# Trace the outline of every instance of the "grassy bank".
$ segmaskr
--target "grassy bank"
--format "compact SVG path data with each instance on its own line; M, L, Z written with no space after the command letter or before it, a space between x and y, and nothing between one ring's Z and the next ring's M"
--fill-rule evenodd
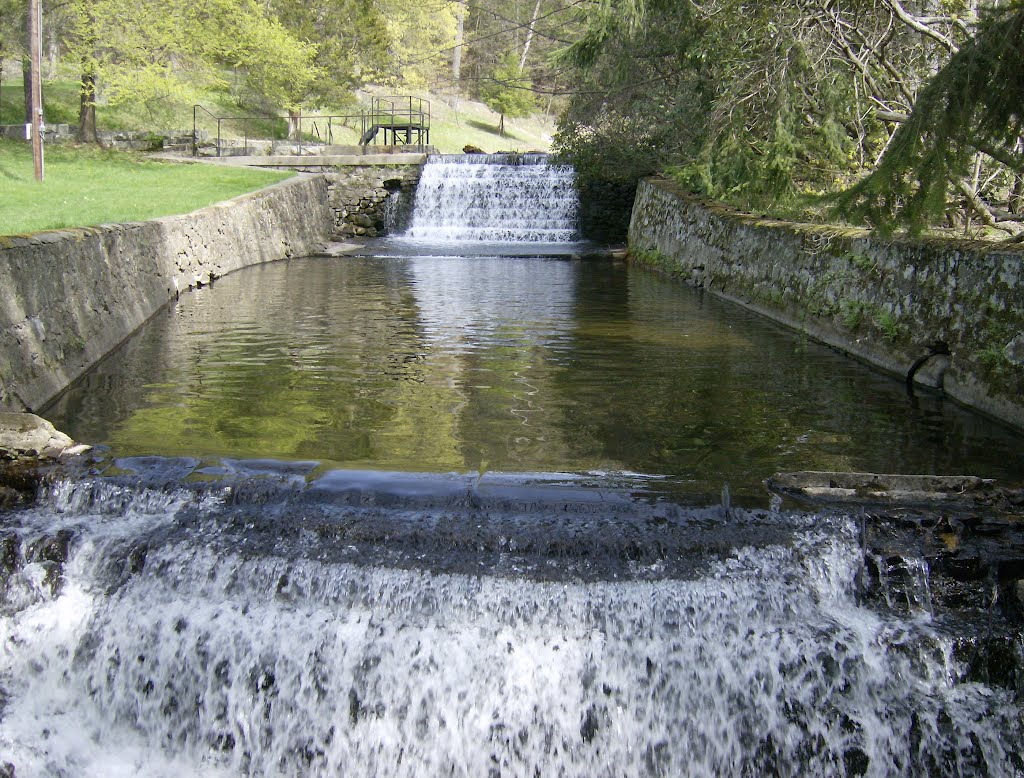
M41 184L34 180L31 148L27 143L0 140L0 235L21 234L68 227L88 226L104 223L138 221L167 215L185 213L262 187L288 177L291 173L196 164L167 163L146 159L139 155L105 151L94 147L49 146L45 149L45 181Z

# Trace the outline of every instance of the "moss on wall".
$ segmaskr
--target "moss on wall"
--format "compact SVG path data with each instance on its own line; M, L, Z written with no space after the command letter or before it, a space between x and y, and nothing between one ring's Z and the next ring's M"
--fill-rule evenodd
M936 342L948 344L951 354L944 382L947 393L964 403L1024 428L1024 360L1013 359L1014 345L1024 338L1024 253L997 244L939 239L882 240L863 230L781 222L736 212L718 204L701 201L663 180L649 179L640 183L630 225L630 256L646 266L754 309L898 375L905 375L910 365ZM938 383L943 376L922 374L924 381Z

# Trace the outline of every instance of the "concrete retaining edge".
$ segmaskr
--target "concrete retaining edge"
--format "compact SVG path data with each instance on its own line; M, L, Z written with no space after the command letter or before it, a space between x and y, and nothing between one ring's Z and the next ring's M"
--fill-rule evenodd
M645 179L639 186L628 233L631 259L763 315L901 378L916 359L928 353L928 344L940 340L949 346L948 368L936 357L919 375L922 385L942 385L946 396L1018 429L1024 429L1024 255L1019 248L989 243L940 239L886 240L864 230L782 222L744 214L698 198L661 179Z
M191 213L137 223L108 225L0 238L0 409L14 411L35 410L47 403L180 293L209 283L221 276L249 265L320 252L333 230L333 213L328 205L327 182L322 176L302 176Z

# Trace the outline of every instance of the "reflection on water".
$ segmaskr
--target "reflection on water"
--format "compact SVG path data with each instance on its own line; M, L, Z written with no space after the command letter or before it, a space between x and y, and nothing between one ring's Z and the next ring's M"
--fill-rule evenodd
M227 277L168 308L44 413L78 440L112 446L114 453L311 459L345 467L399 471L632 472L659 475L686 491L716 495L727 482L736 496L761 494L760 481L777 470L821 469L978 474L1016 481L1021 437L938 399L911 405L900 383L743 311L636 269L612 262L525 258L390 257L386 258L310 258L255 267Z

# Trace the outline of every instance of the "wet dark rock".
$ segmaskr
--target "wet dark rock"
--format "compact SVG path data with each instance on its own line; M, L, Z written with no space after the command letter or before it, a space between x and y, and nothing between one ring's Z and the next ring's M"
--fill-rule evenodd
M975 636L962 636L955 641L954 650L957 659L965 667L964 678L967 681L1002 687L1019 694L1024 694L1024 678L1020 674L1018 666L1021 660L1018 656L1018 643L1020 636L1013 633L995 633L989 632Z
M354 688L350 688L349 693L349 717L351 724L355 725L362 716L363 718L364 712L359 695Z
M57 531L54 535L45 536L30 544L27 555L30 560L35 561L50 562L63 566L67 561L71 542L73 538L73 532L67 528Z
M129 574L134 575L139 573L144 569L148 548L144 545L138 545L133 547L129 552L126 561L126 567Z
M0 485L0 510L4 510L12 508L25 501L24 493L6 486Z
M5 460L0 452L0 510L18 507L33 500L44 477L43 463L39 459L24 457L14 460Z
M896 506L940 506L947 509L953 506L975 506L1006 507L1018 496L1015 490L1001 489L993 480L970 476L939 476L820 471L801 471L788 473L778 473L765 480L769 490L781 495L801 498L817 503L849 505L856 504Z
M17 570L20 556L20 540L15 534L4 534L0 539L0 577L5 581Z
M9 762L0 763L0 778L16 778L15 773L15 766Z
M600 728L598 717L592 705L587 711L581 726L580 732L582 740L586 743L592 742Z
M29 544L25 552L25 557L27 561L38 563L44 572L43 583L49 591L50 596L55 596L59 594L62 586L64 568L69 556L70 546L74 534L68 529L62 529L54 534L42 537Z

